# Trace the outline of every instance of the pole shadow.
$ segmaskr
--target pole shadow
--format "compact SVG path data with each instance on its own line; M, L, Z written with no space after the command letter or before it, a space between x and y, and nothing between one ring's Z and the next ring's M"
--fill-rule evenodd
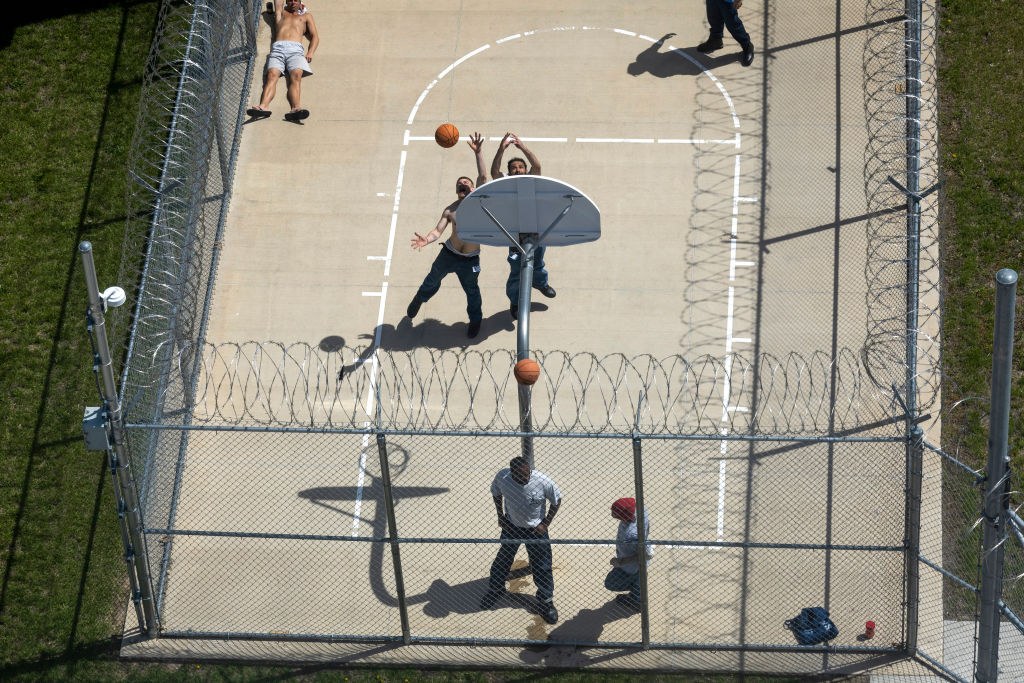
M442 619L452 614L468 614L481 612L479 604L489 586L489 574L477 579L457 584L450 584L438 577L422 593L406 595L407 606L423 604L423 613L431 618ZM353 486L312 488L298 492L299 497L343 515L354 517L351 513L338 507L337 503L361 500L363 505L373 504L372 519L363 514L359 517L370 522L370 538L387 538L388 530L383 481L364 469L365 476L371 481L361 489ZM378 601L389 607L398 607L398 600L385 581L384 556L389 541L372 541L368 569L371 588ZM538 613L537 602L532 595L515 592L515 582L532 574L529 564L517 563L509 573L508 579L512 582L512 591L496 606L501 607L518 607L534 614ZM401 500L449 493L450 489L443 487L414 487L392 486L392 495L396 508ZM401 471L408 462L407 451L401 449L405 459L394 468ZM388 450L400 450L393 446Z

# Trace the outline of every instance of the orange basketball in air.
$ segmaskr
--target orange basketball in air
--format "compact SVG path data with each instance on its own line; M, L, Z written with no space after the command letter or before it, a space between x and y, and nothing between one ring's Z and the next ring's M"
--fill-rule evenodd
M540 368L537 362L531 359L527 358L519 361L515 364L514 372L517 382L522 385L527 386L533 385L539 377L540 372Z
M435 139L438 145L444 148L450 148L459 142L459 131L452 123L443 123L435 130Z

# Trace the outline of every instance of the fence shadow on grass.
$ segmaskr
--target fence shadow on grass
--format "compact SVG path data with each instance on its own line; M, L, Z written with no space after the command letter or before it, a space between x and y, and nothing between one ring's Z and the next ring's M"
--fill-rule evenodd
M118 99L125 87L141 84L141 78L127 82L117 76L129 65L141 69L142 62L130 63L126 51L127 32L133 25L132 9L141 5L156 5L155 0L83 0L75 3L57 2L27 5L10 14L9 20L0 31L0 50L9 47L16 28L72 14L82 14L114 6L121 7L120 27L97 129L90 167L83 184L82 204L73 238L68 245L68 257L60 306L41 384L42 389L23 475L0 587L0 614L10 613L9 596L13 568L17 563L15 554L23 542L22 534L26 513L32 505L33 476L50 449L71 444L79 439L48 440L43 438L44 429L60 420L53 416L56 402L64 403L68 397L61 391L62 372L68 365L85 372L89 365L85 359L66 359L63 342L71 338L80 338L83 332L76 317L72 314L71 327L67 328L69 307L84 300L84 292L74 290L82 278L76 277L79 267L77 244L91 232L108 225L126 222L125 214L96 220L89 217L110 198L94 194L104 185L100 176L106 171L101 161L121 143L125 130L110 130ZM96 489L74 605L64 652L56 657L6 665L0 669L0 680L18 674L47 671L58 664L93 659L98 655L115 652L119 638L83 644L76 643L83 609L83 603L108 469L102 459L95 485ZM94 480L90 478L77 484L87 486ZM155 30L156 11L149 35ZM117 166L117 171L123 173L123 167Z

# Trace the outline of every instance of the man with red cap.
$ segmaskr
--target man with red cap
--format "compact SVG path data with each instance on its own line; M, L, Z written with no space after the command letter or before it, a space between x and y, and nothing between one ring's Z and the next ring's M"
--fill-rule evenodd
M630 608L638 610L641 606L641 592L639 578L639 542L636 518L636 502L634 498L620 498L611 505L611 516L619 521L616 543L616 556L609 561L613 568L607 575L605 585L608 590L619 592L628 591L628 593L616 597L618 601ZM645 539L649 538L649 515L645 512ZM649 544L646 550L646 562L649 563L653 553Z

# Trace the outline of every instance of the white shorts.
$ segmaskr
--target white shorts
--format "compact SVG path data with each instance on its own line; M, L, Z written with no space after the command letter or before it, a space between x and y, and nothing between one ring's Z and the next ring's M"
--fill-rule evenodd
M305 57L305 51L300 42L290 41L278 41L273 43L269 54L267 58L266 69L276 69L286 74L296 69L302 69L304 78L312 74L311 68Z

